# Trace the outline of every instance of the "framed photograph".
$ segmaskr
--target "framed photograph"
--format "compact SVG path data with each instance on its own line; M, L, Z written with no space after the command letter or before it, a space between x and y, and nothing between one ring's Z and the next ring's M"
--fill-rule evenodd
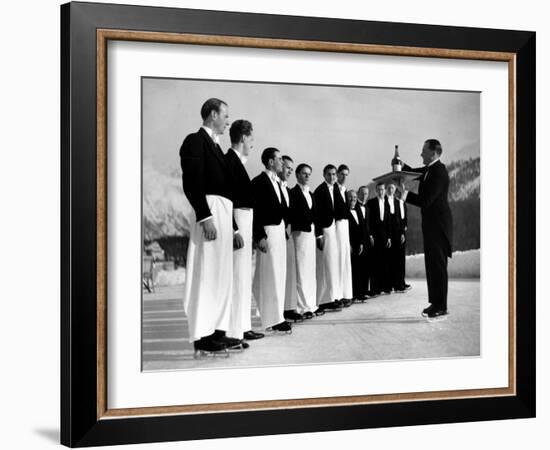
M535 36L533 32L102 4L76 2L61 5L62 222L61 237L61 443L73 447L535 417Z

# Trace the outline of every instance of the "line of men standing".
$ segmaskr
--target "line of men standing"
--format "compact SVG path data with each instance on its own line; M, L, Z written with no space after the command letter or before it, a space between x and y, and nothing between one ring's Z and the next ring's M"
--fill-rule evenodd
M251 292L256 300L263 328L275 332L290 333L295 322L350 306L353 302L393 291L404 292L409 286L405 284L405 248L407 224L406 207L395 195L395 185L376 185L376 198L368 200L368 188L362 185L357 192L346 188L349 167L328 165L323 170L324 181L312 193L309 186L313 168L304 162L296 167L296 185L290 190L287 185L294 170L294 161L274 147L265 148L260 157L265 169L251 181L244 166L254 141L252 124L246 120L236 120L230 127L231 148L224 154L219 145L219 137L229 125L228 104L212 97L201 108L202 128L186 137L180 149L183 189L193 209L187 260L187 277L184 294L184 308L188 317L190 338L197 352L215 353L250 346L246 341L263 338L264 334L253 331L251 325ZM252 277L254 247L256 268Z

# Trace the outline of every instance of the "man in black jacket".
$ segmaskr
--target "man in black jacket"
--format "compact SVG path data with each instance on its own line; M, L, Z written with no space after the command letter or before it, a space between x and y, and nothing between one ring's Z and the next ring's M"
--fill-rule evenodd
M376 197L368 201L368 205L370 222L370 237L373 242L373 247L374 251L372 268L373 268L372 289L374 297L382 292L387 293L391 293L391 284L389 280L388 267L388 259L391 246L389 211L389 206L385 197L385 184L379 183L376 187Z
M357 192L357 199L356 210L360 220L363 224L363 235L364 239L363 244L363 251L360 256L359 260L360 264L361 282L360 290L357 299L362 300L362 301L373 295L371 291L372 269L371 264L374 242L370 232L370 222L369 210L367 206L369 191L367 186L360 186Z
M405 279L406 271L406 248L407 242L408 220L408 212L406 203L400 197L398 201L399 205L399 210L401 221L401 227L404 238L404 243L400 246L398 262L398 270L399 274L398 285L398 291L406 291L412 288L410 285L406 283Z
M442 151L441 143L435 139L429 139L424 142L421 155L424 167L414 169L405 164L403 170L421 173L417 194L409 191L402 185L402 199L408 203L421 208L422 230L429 301L430 305L422 312L426 317L434 318L448 314L447 307L448 279L447 266L448 258L452 257L452 216L448 201L449 177L445 165L441 163L440 158Z
M183 142L179 151L181 161L183 190L194 211L190 221L190 237L187 258L187 274L184 292L184 309L188 319L190 339L194 342L195 350L202 352L217 352L241 344L238 339L232 339L225 336L229 323L231 305L233 270L233 234L237 229L236 225L232 226L232 215L231 174L222 151L218 144L218 136L222 134L228 125L228 105L221 100L212 98L204 103L201 109L203 124L199 131L188 135Z
M316 314L321 314L317 311L316 300L316 230L314 224L316 207L314 198L309 188L309 180L313 169L308 164L300 163L295 170L297 183L290 191L290 217L292 237L294 245L296 268L296 310L306 319L310 319Z
M294 322L302 321L304 319L301 313L297 311L296 269L296 258L294 241L291 237L291 213L292 203L290 191L288 184L290 177L294 170L294 162L291 157L287 155L282 155L282 169L278 174L282 192L287 206L287 213L284 218L285 224L285 230L287 250L286 256L287 260L286 271L285 301L284 306L284 311L283 315L286 320Z
M314 190L314 200L316 205L315 214L315 222L317 238L317 303L320 311L341 311L339 300L342 294L342 288L337 235L336 230L336 219L343 219L346 215L346 206L339 193L336 181L336 167L330 163L323 170L324 181Z
M362 280L363 274L361 271L362 266L361 262L361 258L364 251L364 231L365 229L362 217L356 208L357 202L357 193L353 190L347 190L346 193L349 233L349 237L351 257L352 280L353 292L353 299L355 300L360 298L362 287Z
M344 206L344 214L340 216L335 216L336 226L336 231L338 246L340 270L340 282L341 290L339 303L346 308L352 304L353 292L351 258L349 243L349 233L348 216L346 204L346 181L350 172L349 166L342 164L338 167L337 174L337 185L338 189L335 192L339 198L339 203Z
M402 267L401 257L404 256L405 234L405 225L401 217L401 212L400 201L395 197L396 189L396 185L392 182L386 184L386 198L388 205L389 213L390 231L391 247L388 253L388 266L390 286L397 292L405 292L404 279L404 274L401 273Z
M288 333L292 330L290 323L286 322L283 315L284 308L286 277L286 245L285 218L288 214L286 201L282 191L278 174L282 169L282 159L278 149L271 147L264 150L261 159L266 169L252 180L252 189L254 201L253 238L257 248L256 257L256 268L253 283L253 291L260 313L262 324L268 330Z
M244 165L253 146L254 139L252 124L246 120L238 120L232 123L230 130L231 147L225 155L226 162L230 170L232 178L233 210L233 218L238 227L238 231L234 233L233 272L233 290L231 312L227 335L234 338L250 340L262 338L264 334L251 331L252 264L252 234L253 206L252 185ZM241 344L246 347L246 343Z

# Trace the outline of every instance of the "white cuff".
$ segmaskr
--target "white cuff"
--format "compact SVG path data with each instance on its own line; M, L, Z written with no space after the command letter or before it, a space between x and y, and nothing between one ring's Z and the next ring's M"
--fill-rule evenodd
M211 215L207 217L203 219L202 219L196 223L202 223L212 218L212 215Z

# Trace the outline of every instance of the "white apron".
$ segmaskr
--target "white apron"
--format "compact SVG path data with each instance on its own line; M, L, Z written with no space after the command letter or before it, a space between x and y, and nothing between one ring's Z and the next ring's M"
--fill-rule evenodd
M331 226L323 229L324 245L323 251L317 250L317 266L316 270L317 276L317 303L318 305L340 299L342 290L340 282L341 278L339 263L339 257L335 223L333 222Z
M347 219L344 219L336 221L336 231L338 244L339 266L341 283L340 285L342 290L341 295L338 299L344 298L349 299L353 299L352 273L351 266L351 251L349 235L349 225Z
M224 197L207 194L206 198L217 233L215 240L205 241L202 226L196 222L195 215L191 215L190 226L190 237L187 255L187 268L183 302L183 307L188 319L189 329L189 338L191 342L211 334L217 329L226 331L229 323L233 278L233 237L232 214L232 202Z
M284 220L278 225L272 225L264 227L267 237L268 250L265 254L259 250L256 251L256 267L253 284L253 291L254 297L258 306L263 327L267 328L284 321L283 313L285 296L286 278L286 246L285 229Z
M290 237L286 242L287 249L286 250L286 278L285 297L284 310L294 310L297 308L296 271L296 257L294 240ZM287 229L290 230L290 225Z
M292 239L294 243L296 267L296 282L297 312L301 314L308 312L312 312L316 310L316 239L314 231L307 232L299 231L292 232Z
M241 249L233 251L233 289L231 309L229 325L227 332L227 336L239 339L243 339L243 333L251 329L252 267L252 233L253 209L235 209L233 212L240 234L244 241L244 245Z

